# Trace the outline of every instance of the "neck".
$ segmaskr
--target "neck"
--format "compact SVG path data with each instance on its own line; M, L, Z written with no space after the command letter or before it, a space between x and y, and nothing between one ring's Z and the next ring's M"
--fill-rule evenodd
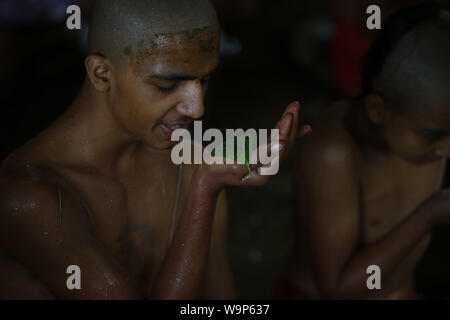
M56 161L71 165L94 169L99 172L109 175L117 174L119 162L132 160L142 143L122 126L114 117L108 105L107 95L95 91L87 79L79 95L68 109L49 130L51 139L46 139L49 143L50 155L55 155Z
M387 156L389 153L384 139L383 138L380 127L377 126L370 122L365 111L362 100L358 100L352 104L347 117L346 125L354 136L363 154L370 157L374 157L378 158Z

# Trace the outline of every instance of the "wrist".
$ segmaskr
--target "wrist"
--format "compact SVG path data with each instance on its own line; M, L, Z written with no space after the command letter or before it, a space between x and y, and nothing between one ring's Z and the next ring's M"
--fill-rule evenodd
M219 183L217 179L210 172L206 166L200 165L196 170L193 177L194 188L199 192L208 196L215 197L220 193L224 186Z

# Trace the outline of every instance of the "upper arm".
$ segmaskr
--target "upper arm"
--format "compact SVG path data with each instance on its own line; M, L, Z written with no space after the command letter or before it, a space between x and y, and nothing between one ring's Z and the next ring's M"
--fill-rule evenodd
M119 299L138 298L137 292L132 284L128 275L93 236L90 229L89 219L84 207L78 199L66 189L61 188L61 199L58 195L58 186L24 179L14 179L10 180L2 179L0 183L0 246L5 250L38 278L56 298L73 299ZM67 278L71 275L66 273L68 267L73 265L79 266L81 271L81 290L69 290L66 284Z
M300 156L297 163L296 176L297 189L301 190L298 199L301 199L302 216L301 223L305 224L302 229L306 231L306 239L310 254L312 268L319 290L323 293L330 293L338 284L339 277L347 262L354 251L358 242L359 232L359 199L358 182L354 147L346 133L338 132L326 132L316 131L304 138L300 146Z

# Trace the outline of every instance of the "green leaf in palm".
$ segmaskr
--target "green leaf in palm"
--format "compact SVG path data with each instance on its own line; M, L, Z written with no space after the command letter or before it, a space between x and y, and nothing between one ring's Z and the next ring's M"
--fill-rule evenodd
M234 161L234 163L245 164L248 170L250 176L252 176L252 172L250 166L250 159L253 150L250 150L251 144L250 137L246 136L245 137L245 143L238 144L238 139L243 139L245 136L238 137L235 136L233 139L225 140L222 146L215 149L217 153L222 155L224 159L230 159ZM234 144L234 150L233 154L227 154L227 144Z

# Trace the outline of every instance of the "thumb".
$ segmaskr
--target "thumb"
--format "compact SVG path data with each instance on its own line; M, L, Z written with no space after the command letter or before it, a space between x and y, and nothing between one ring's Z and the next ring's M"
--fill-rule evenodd
M309 133L313 131L312 130L311 126L307 125L306 125L299 127L299 128L296 135L296 139L299 139Z

